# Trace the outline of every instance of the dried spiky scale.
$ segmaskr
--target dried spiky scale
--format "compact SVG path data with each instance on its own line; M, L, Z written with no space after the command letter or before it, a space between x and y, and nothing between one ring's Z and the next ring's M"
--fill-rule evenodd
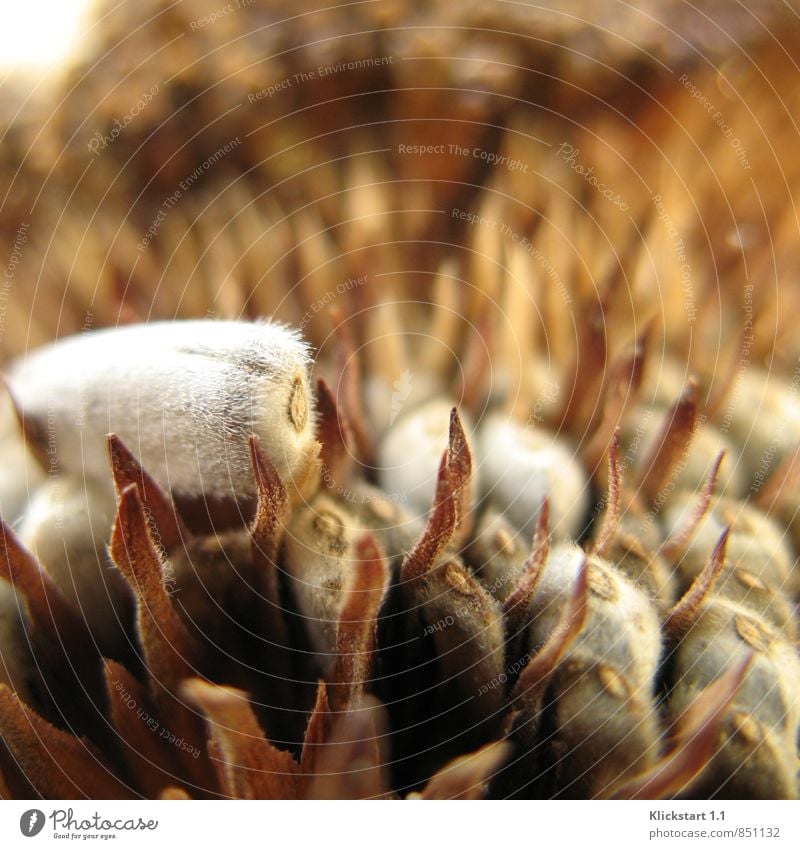
M671 750L654 767L616 788L612 794L614 798L669 798L687 790L700 772L708 767L709 759L715 748L723 715L734 697L751 661L749 655L726 672L701 692L677 719L671 732Z
M531 534L544 497L550 502L550 525L556 538L576 538L584 528L587 521L589 497L588 481L582 468L568 444L558 437L537 427L529 427L500 413L491 413L483 421L479 430L476 453L476 466L481 470L482 495L504 513L521 532Z
M697 387L695 379L690 379L680 396L676 399L671 408L664 413L658 433L639 464L639 481L644 496L650 504L669 495L666 491L670 485L674 488L675 484L671 477L678 466L695 431L697 411Z
M388 565L374 538L366 533L355 542L353 573L344 589L344 598L336 631L336 657L330 677L330 705L333 710L338 711L355 704L371 681L373 662L376 646L377 617L388 588L389 578Z
M108 714L116 736L116 748L135 780L138 788L149 798L154 798L177 779L172 749L161 737L161 727L157 720L153 721L155 711L141 685L123 666L112 661L106 661L105 666L106 687L109 705Z
M403 414L388 431L377 450L379 484L390 497L402 499L405 506L417 517L425 516L433 499L441 453L448 443L453 405L444 398L439 398ZM465 430L468 435L473 431L470 421L466 417Z
M215 743L216 764L223 793L229 798L246 799L292 799L298 796L298 767L289 752L280 750L267 741L253 714L245 693L231 688L212 685L198 679L190 679L182 686L186 696L202 710L206 717L211 739Z
M790 599L797 590L798 582L793 555L782 530L774 519L752 506L722 496L712 500L708 511L698 524L691 540L672 558L682 583L685 588L702 569L724 527L730 527L727 554L731 577L737 574L744 580L737 580L742 589L738 589L735 583L725 581L729 591L737 593L746 591L748 580L756 592L762 584L766 589ZM664 512L663 525L668 535L680 529L693 509L696 496L690 491L676 497L675 502ZM774 612L781 619L785 618L779 609Z
M97 799L104 798L129 799L134 795L115 775L98 750L86 740L77 738L49 724L27 707L3 685L0 685L0 733L25 775L37 792L46 798L59 799Z
M676 494L682 491L700 490L714 468L720 452L724 452L726 458L716 476L718 491L732 497L740 497L747 488L743 470L736 460L737 450L732 440L713 425L705 421L697 421L694 426L691 434L685 434L682 442L678 442L679 452L659 487L662 503L666 503ZM674 409L654 407L640 407L629 412L625 427L625 440L628 455L633 459L633 467L638 470L644 468L643 464L655 462L657 442L663 438L664 428L674 415Z

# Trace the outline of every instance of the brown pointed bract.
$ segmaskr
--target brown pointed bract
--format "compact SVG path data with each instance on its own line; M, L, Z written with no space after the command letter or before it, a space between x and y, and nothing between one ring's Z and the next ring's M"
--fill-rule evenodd
M354 573L348 586L338 625L335 659L329 691L330 704L333 711L341 711L354 704L360 697L372 674L378 612L387 590L389 579L389 568L372 534L365 534L356 542L353 569Z
M325 472L324 483L328 488L343 487L347 484L349 469L353 461L351 445L352 437L348 423L339 409L332 391L321 377L317 382L318 439L321 444L321 455L322 465Z
M694 506L686 520L662 545L659 553L669 559L677 558L686 548L691 541L700 523L707 512L714 494L721 464L726 453L723 449L718 455L695 502Z
M650 454L642 464L641 490L648 503L654 503L684 454L694 434L697 414L697 385L694 379L690 379L685 390L666 414L662 429L651 450Z
M157 530L161 544L167 553L188 539L188 533L184 527L170 499L150 475L144 470L130 451L116 434L111 433L107 438L113 479L118 499L126 488L132 484L136 486L147 515Z
M668 613L663 624L663 628L666 633L674 637L681 637L689 630L696 619L698 610L712 589L724 567L726 555L727 543L731 528L726 528L721 535L711 555L707 564L694 580L689 588L683 596Z
M672 750L652 769L616 788L611 797L618 799L664 799L685 792L708 763L716 748L725 711L732 701L752 661L752 655L748 655L699 693L676 722Z
M44 797L55 799L128 799L136 795L119 780L97 749L87 741L55 728L22 703L5 685L0 685L0 733L29 782Z
M184 694L205 713L210 736L214 744L213 755L223 794L232 799L294 799L298 797L299 768L289 752L277 749L265 737L252 711L246 694L236 689L211 684L199 679L191 679L184 683Z

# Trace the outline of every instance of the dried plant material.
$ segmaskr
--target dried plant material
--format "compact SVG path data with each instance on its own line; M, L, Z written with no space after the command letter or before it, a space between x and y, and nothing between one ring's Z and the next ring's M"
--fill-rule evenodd
M600 557L606 556L606 552L619 530L621 511L621 499L622 481L619 463L619 433L617 429L614 434L608 450L608 463L609 467L608 480L608 490L606 500L606 508L601 526L596 536L592 553Z
M514 583L513 590L503 604L503 610L508 620L507 631L513 640L521 635L527 625L530 604L541 577L550 552L551 542L549 524L549 501L545 499L540 510L532 545L531 553L525 561L519 580Z
M510 747L503 743L491 743L476 752L457 758L432 777L420 795L421 799L436 800L458 799L463 800L476 800L484 797L488 783L510 755Z
M146 693L137 680L121 665L112 661L105 661L105 675L109 717L116 736L116 748L140 791L148 798L156 798L180 778L174 774L176 765L170 745L164 741L169 733L159 721Z
M562 425L568 429L574 428L578 422L584 423L592 421L598 414L599 410L598 406L601 388L604 382L608 352L608 327L605 315L608 305L602 300L597 300L587 306L580 328L569 384L572 388L571 393L567 400L562 419Z
M56 799L129 799L134 795L114 774L98 750L86 740L77 738L52 726L23 704L4 685L0 685L0 731L5 742L28 781L44 797Z
M318 763L331 730L331 725L333 719L328 701L326 685L321 680L317 687L316 697L313 709L309 717L304 737L300 761L300 771L303 779L308 780L317 770Z
M321 444L321 458L323 473L323 484L328 488L343 488L348 485L353 458L351 451L351 437L349 427L339 410L333 394L324 379L318 379L317 384L318 437Z
M439 267L434 280L431 298L432 312L427 334L421 342L421 349L419 359L420 366L434 374L446 372L453 364L460 341L463 322L462 288L464 281L459 277L457 264L453 258L445 258Z
M39 675L36 671L28 634L30 626L26 621L27 615L24 599L4 580L0 580L0 684L8 685L9 691L17 693L28 705L37 705L32 693L37 689Z
M353 705L361 696L371 677L376 638L376 624L379 609L387 591L389 578L388 566L372 535L366 534L355 542L353 573L345 588L345 596L338 623L336 639L336 656L330 678L329 695L331 710L342 711Z
M602 418L583 452L587 467L591 469L599 466L610 442L618 431L626 410L636 397L641 386L653 322L649 322L644 331L631 347L621 352L616 361L612 364L605 394Z
M681 715L676 719L672 732L671 751L666 755L650 770L617 787L611 795L618 799L655 799L670 798L686 791L696 777L708 764L719 737L723 715L733 699L752 660L751 656L746 656L698 694Z
M720 466L725 456L725 452L720 452L705 482L701 491L696 498L694 507L683 523L676 530L672 532L662 545L659 552L664 558L671 559L679 557L689 544L697 530L698 526L708 511L715 489Z
M155 481L141 466L127 447L116 434L109 434L107 438L111 467L117 498L121 497L122 491L132 484L136 485L144 508L158 531L161 544L167 553L187 539L188 535L168 496Z
M463 482L456 487L456 507L465 532L468 530L473 493L469 481L471 474L471 456L461 420L448 399L443 397L403 413L385 435L378 447L377 454L379 485L391 497L401 501L418 518L426 515L433 499L442 449L448 447L448 463L459 465L458 473ZM472 425L467 418L466 431L471 431Z
M279 325L215 321L189 321L138 325L86 334L61 341L28 356L13 367L9 378L24 421L40 427L50 419L55 434L54 455L60 469L102 481L107 480L107 459L102 449L107 431L114 431L125 444L136 446L140 462L163 489L187 500L205 495L239 501L254 494L247 441L253 431L263 438L271 459L289 489L305 492L314 481L318 446L315 438L313 403L308 380L309 357L307 347L297 334Z
M289 503L287 492L275 468L270 461L256 435L252 435L249 440L250 456L257 496L256 512L250 532L253 547L254 561L262 564L264 568L274 573L284 525L287 519ZM277 602L277 587L271 587L270 600Z
M277 749L266 739L253 714L246 694L235 689L209 684L198 679L190 679L184 685L184 692L205 714L211 740L214 744L214 761L223 794L229 798L240 799L292 799L298 797L298 767L289 752Z
M213 786L209 766L204 755L205 743L198 717L186 707L179 695L182 682L194 673L198 649L173 606L164 584L161 557L153 542L136 485L132 484L121 493L109 548L110 554L134 593L137 605L137 631L149 677L149 694L165 725L174 737L186 742L186 748L179 747L177 756L183 767L202 792Z
M374 439L362 403L361 364L347 320L338 308L332 306L330 313L336 336L336 343L335 355L337 363L338 379L337 391L341 393L344 411L353 433L354 442L360 460L365 463L370 461L374 455Z
M663 628L668 634L678 637L682 636L693 626L698 610L708 595L712 590L725 564L729 529L725 529L717 543L707 565L692 583L689 589L670 611L664 622Z
M316 759L316 774L308 786L307 797L311 799L374 799L386 797L389 793L386 774L388 762L384 752L385 742L387 738L387 726L382 705L371 697L364 697L334 721L330 737Z
M194 647L169 598L162 579L162 560L153 542L137 488L133 483L121 493L109 550L112 558L131 588L137 600L137 625L147 666L159 686L176 689L179 683L191 674Z
M665 417L661 432L654 444L649 455L642 461L640 475L640 487L647 501L651 504L655 502L669 481L670 476L686 450L695 430L697 410L697 386L694 380L690 379L686 388Z
M447 451L441 457L437 479L435 498L424 531L412 550L404 558L401 568L401 580L406 582L425 577L435 565L455 535L457 528L458 516L456 490L458 483L453 481L447 461Z
M725 527L729 527L726 564L715 586L715 594L746 605L782 630L789 639L794 639L797 631L793 609L793 598L798 585L793 556L781 527L776 521L755 508L726 497L719 497L712 500L706 514L699 523L694 535L672 561L684 589L699 575L707 562L716 539ZM693 494L684 494L664 514L664 524L667 529L681 529L695 509Z
M23 547L14 532L0 521L0 577L25 598L34 631L40 631L43 639L57 645L64 639L67 646L76 649L86 634L79 617L32 555Z

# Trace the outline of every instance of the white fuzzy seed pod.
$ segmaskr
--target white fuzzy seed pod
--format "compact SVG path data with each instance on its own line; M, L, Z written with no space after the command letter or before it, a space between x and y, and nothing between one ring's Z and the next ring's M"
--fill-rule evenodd
M9 396L5 392L0 399L0 515L7 524L14 525L23 513L32 492L44 477L41 467L25 446L17 419Z
M318 655L323 671L327 671L334 658L339 617L345 597L347 580L354 568L356 539L362 530L359 523L342 505L323 493L319 493L310 504L294 513L287 527L283 545L282 564L287 585L311 642L312 649Z
M584 528L588 516L590 489L584 470L572 449L557 437L546 431L520 423L499 412L488 414L479 429L476 467L480 473L484 496L527 536L532 534L544 497L549 499L550 528L556 538L577 538Z
M426 516L434 499L438 471L443 451L447 448L451 411L454 405L450 400L440 398L431 401L401 416L388 431L378 448L377 455L378 474L380 486L390 498L401 501L414 517L419 518ZM468 417L462 414L462 424L470 442L472 428Z
M48 479L37 490L32 498L18 532L20 540L36 557L64 596L72 602L104 652L113 656L115 644L120 646L130 609L130 592L122 576L109 560L106 549L113 517L113 509L104 486L72 476L63 475Z
M648 596L601 558L590 556L587 574L588 591L586 617L583 627L552 674L548 708L553 735L545 744L555 765L550 792L569 797L585 798L608 794L615 783L653 766L659 751L659 729L653 696L661 649L659 618ZM560 544L551 551L530 606L530 646L533 654L549 639L558 622L586 555L574 544Z
M127 444L159 485L178 496L190 498L207 495L240 500L255 495L247 439L254 432L287 487L302 490L316 477L317 446L308 377L309 349L296 332L275 324L209 320L154 323L88 333L63 340L26 355L12 366L9 383L31 440L59 470L106 481L109 477L105 435L113 431Z
M718 678L720 673L752 653L753 660L727 712L718 750L694 791L712 793L730 798L797 798L797 736L800 729L800 663L794 646L747 607L725 599L711 598L703 606L687 631L677 644L671 658L673 686L668 705L671 716L678 716L702 690ZM762 748L761 755L752 756Z
M587 617L583 628L564 658L578 657L610 666L626 677L632 689L643 698L649 698L652 693L661 650L661 638L659 620L655 607L646 593L636 587L610 564L595 556L589 558L588 584L589 590ZM585 555L579 546L567 542L552 548L530 607L530 644L534 651L545 643L555 628L577 577Z
M526 540L507 520L503 514L491 508L485 511L478 522L474 537L467 551L467 560L475 575L481 583L498 601L503 602L507 599L524 569L530 550L530 540Z

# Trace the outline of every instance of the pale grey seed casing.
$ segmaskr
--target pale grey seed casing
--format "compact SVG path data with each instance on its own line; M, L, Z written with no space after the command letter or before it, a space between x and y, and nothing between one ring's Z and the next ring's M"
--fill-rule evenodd
M297 333L277 324L206 320L151 323L88 333L62 340L28 354L13 364L8 382L33 439L60 470L108 482L109 476L105 434L115 432L162 487L179 496L193 497L207 494L239 500L255 495L247 438L255 432L287 488L302 490L316 477L317 447L309 381L310 351Z

